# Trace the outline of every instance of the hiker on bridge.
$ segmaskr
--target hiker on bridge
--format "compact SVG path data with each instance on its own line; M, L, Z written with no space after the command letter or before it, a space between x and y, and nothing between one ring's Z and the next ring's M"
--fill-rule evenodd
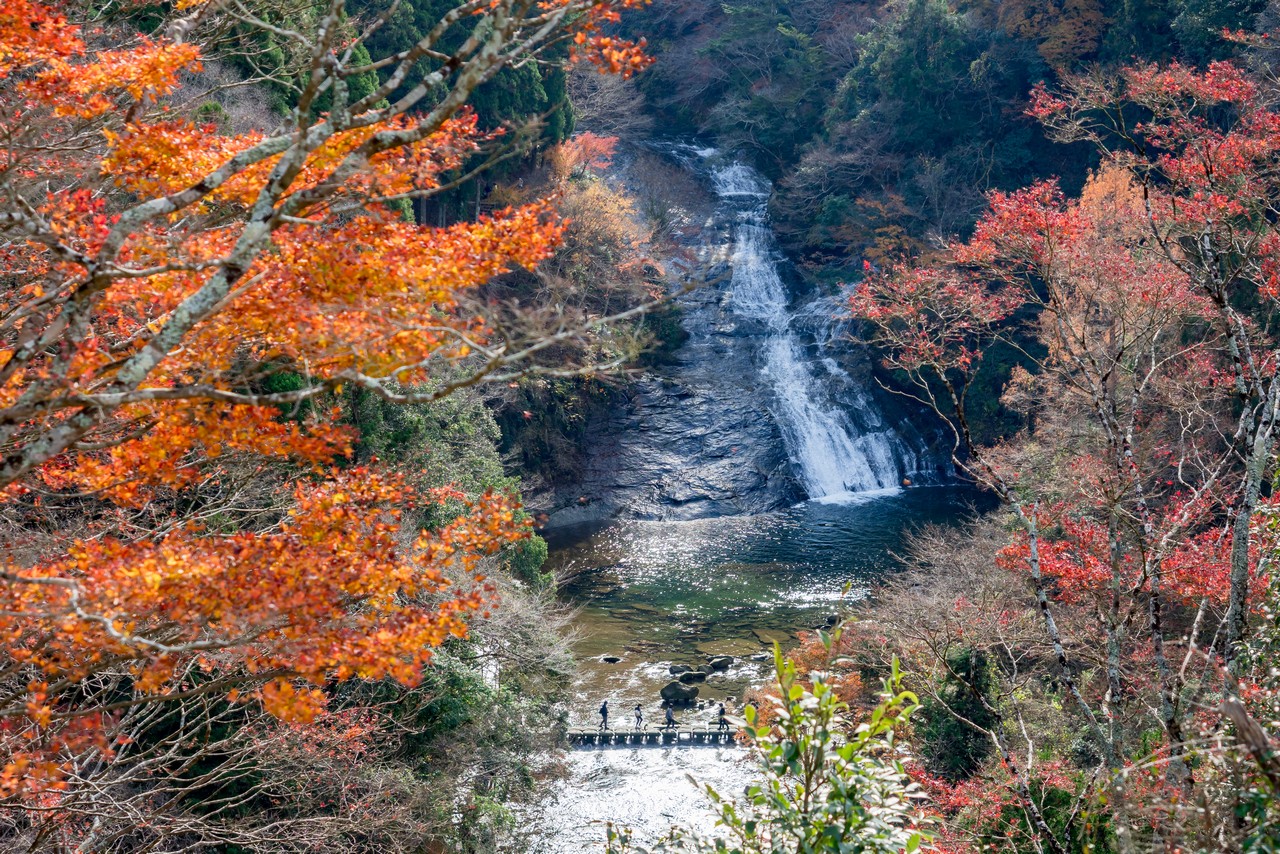
M726 715L726 708L723 702L719 704L718 715L718 722L717 727L719 731L727 731L730 727Z
M665 711L665 718L664 729L667 728L677 727L678 723L674 716L672 708L668 706Z
M638 731L644 729L644 718L641 704L637 704L634 709L634 729Z
M599 714L601 718L600 729L603 730L608 730L608 703L606 699L599 708Z

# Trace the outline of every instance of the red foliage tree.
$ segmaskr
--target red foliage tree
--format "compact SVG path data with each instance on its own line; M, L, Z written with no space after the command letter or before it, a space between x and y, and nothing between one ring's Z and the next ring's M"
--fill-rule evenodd
M1071 77L1064 96L1038 92L1033 111L1063 139L1088 139L1104 150L1105 164L1078 200L1067 202L1051 181L1014 193L994 193L971 241L952 247L943 265L870 274L853 300L854 312L872 321L890 366L900 370L953 431L956 464L1007 502L1022 526L1016 545L1005 553L1005 565L1030 576L1059 677L1112 774L1111 807L1125 833L1125 769L1136 733L1126 723L1126 707L1146 691L1165 738L1163 756L1170 785L1187 793L1194 782L1185 758L1197 705L1214 690L1218 663L1229 665L1243 635L1260 545L1254 517L1274 438L1277 396L1273 339L1257 317L1272 310L1274 162L1280 122L1241 71L1218 64L1202 74L1176 67L1128 69L1119 78ZM1005 401L1022 409L1031 426L1024 437L998 448L981 447L970 432L967 395L996 340L1020 351L1032 370L1016 370ZM1096 616L1094 637L1064 639L1054 611L1064 605L1087 605ZM1104 651L1105 686L1082 684L1068 650L1078 643ZM1169 626L1170 609L1187 606L1176 627ZM1249 300L1265 301L1254 315L1241 308Z

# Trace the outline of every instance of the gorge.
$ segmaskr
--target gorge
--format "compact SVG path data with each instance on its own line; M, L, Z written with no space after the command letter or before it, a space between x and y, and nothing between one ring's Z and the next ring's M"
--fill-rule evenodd
M1275 854L1280 825L1280 168L1280 0L867 0L184 0L180 3L6 0L0 20L0 851L513 854L897 854L927 849L965 854ZM619 739L633 723L680 725L687 748ZM705 738L711 724L750 750Z

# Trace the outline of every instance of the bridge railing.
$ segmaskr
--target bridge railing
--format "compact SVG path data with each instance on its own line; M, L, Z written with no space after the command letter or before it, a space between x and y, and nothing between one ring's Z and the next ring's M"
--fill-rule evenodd
M646 730L605 730L577 729L568 731L568 740L570 745L576 748L620 746L637 747L689 747L709 745L738 746L734 730L702 727L684 728L661 728Z

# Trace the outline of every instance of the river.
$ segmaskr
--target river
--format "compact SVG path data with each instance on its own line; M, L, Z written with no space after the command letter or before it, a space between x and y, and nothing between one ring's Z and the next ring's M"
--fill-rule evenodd
M815 627L871 591L877 579L894 570L907 531L923 524L950 524L972 513L982 497L968 489L938 486L876 492L837 502L810 501L770 514L679 522L631 521L614 523L596 532L562 532L552 559L553 568L587 570L563 592L579 608L577 652L580 662L570 726L595 727L599 703L609 700L615 727L631 727L631 708L640 703L647 721L658 723L662 714L658 693L673 664L702 665L712 654L733 654L736 664L701 685L699 699L707 704L678 711L681 723L712 724L719 700L738 710L745 689L767 678L769 643L795 644L797 632ZM600 850L606 821L614 821L652 839L677 822L708 826L705 800L686 775L737 794L752 777L753 766L743 749L718 747L664 749L611 747L573 750L568 754L569 778L557 784L540 832L541 854Z

